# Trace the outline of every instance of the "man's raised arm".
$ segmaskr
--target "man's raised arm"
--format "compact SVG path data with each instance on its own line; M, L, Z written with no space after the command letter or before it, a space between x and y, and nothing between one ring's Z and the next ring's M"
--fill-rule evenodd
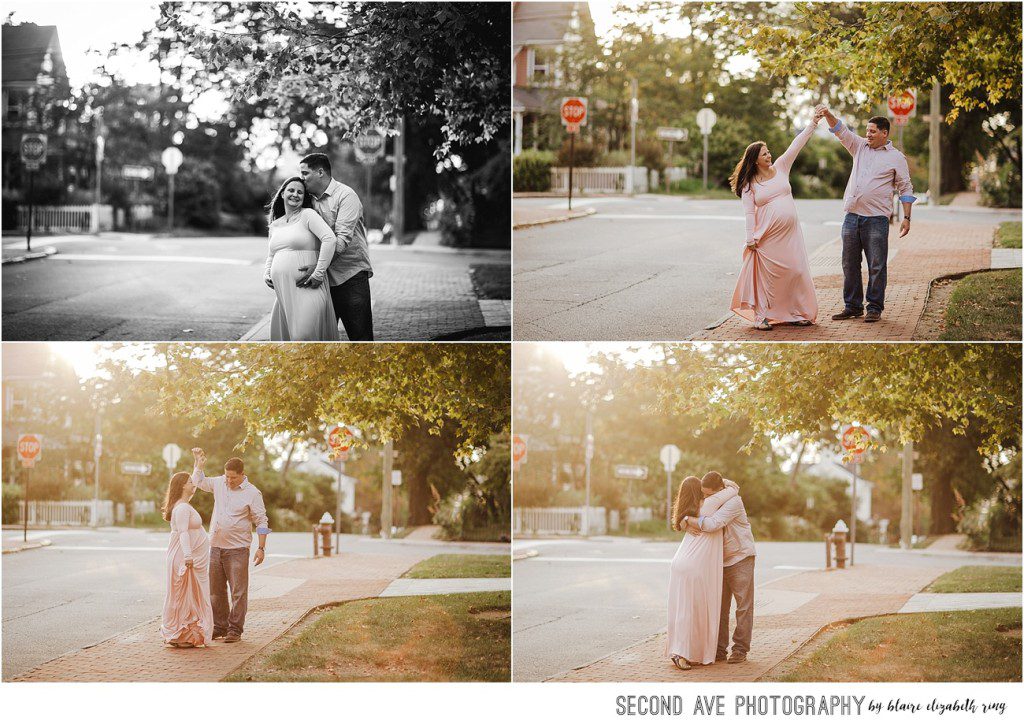
M192 453L195 459L194 469L192 475L193 482L197 488L207 492L213 493L213 486L209 479L205 477L204 469L206 460L206 455L202 448L193 448Z
M737 496L728 500L716 511L712 514L700 517L697 522L698 526L701 530L706 532L715 531L723 528L729 523L739 517L743 510L742 500Z

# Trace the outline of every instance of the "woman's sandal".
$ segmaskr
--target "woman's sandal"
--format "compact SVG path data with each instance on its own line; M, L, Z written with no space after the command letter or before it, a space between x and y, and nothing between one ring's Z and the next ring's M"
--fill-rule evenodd
M790 323L794 326L810 326L814 324L814 322L807 320L800 320Z
M764 320L763 320L754 324L754 329L761 331L770 331L774 328L771 324Z
M671 660L675 667L679 669L684 671L692 669L692 667L686 659L679 656L672 656Z

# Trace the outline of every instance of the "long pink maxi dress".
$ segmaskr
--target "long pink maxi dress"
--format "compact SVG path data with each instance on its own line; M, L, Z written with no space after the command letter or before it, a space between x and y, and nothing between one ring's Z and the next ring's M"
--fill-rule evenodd
M743 261L732 299L731 311L755 324L760 319L772 323L807 321L817 322L818 305L809 266L806 249L789 180L789 174L796 156L812 136L815 127L813 123L797 135L786 151L774 161L775 176L763 182L753 182L741 193L746 222L746 241L755 243L756 247L747 246L743 253Z
M171 518L171 534L167 554L167 587L160 631L165 642L189 643L197 646L211 644L213 631L213 613L211 604L209 583L210 543L199 514L188 502L180 501L174 507ZM192 556L193 564L191 568L185 566L185 559Z
M720 619L723 582L723 533L721 529L713 532L704 532L699 535L685 535L672 560L669 585L667 656L680 656L693 663L712 664L716 654ZM712 514L727 500L737 495L739 489L728 486L703 500L700 510L701 517Z

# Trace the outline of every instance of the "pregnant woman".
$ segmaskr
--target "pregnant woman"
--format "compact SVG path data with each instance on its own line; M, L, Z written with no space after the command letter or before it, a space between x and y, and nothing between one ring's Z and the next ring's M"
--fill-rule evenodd
M770 331L773 323L788 323L798 325L813 325L817 320L818 306L804 241L789 180L789 174L796 156L809 140L823 113L816 110L812 123L797 135L789 147L773 164L771 154L763 140L755 142L748 146L730 178L731 190L741 198L746 220L746 247L731 306L732 311L753 323L755 330Z
M696 534L686 533L671 562L669 589L667 654L678 669L689 670L696 664L714 664L716 654L722 604L723 572L723 531L719 530ZM701 479L691 476L684 479L680 485L673 510L672 521L674 531L681 531L684 517L708 516L718 510L724 502L738 494L738 486L728 485L720 491L705 497L701 489Z
M209 585L210 543L199 513L188 503L197 488L188 473L178 472L170 479L163 508L163 518L171 523L171 533L167 554L167 586L160 630L164 642L174 647L187 648L210 644L213 632L213 616Z
M271 204L268 221L270 240L264 278L266 284L276 291L276 299L271 320L271 341L338 341L337 319L334 314L328 286L323 283L337 243L337 236L313 208L312 200L301 177L291 177L283 183ZM298 269L312 263L316 265L307 286L299 287L296 282L305 277Z

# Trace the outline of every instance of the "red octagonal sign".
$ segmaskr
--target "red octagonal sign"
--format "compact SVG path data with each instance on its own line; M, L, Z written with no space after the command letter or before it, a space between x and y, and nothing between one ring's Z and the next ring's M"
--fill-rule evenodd
M563 98L560 109L560 113L564 124L569 125L580 125L585 124L587 115L587 99L576 97Z

